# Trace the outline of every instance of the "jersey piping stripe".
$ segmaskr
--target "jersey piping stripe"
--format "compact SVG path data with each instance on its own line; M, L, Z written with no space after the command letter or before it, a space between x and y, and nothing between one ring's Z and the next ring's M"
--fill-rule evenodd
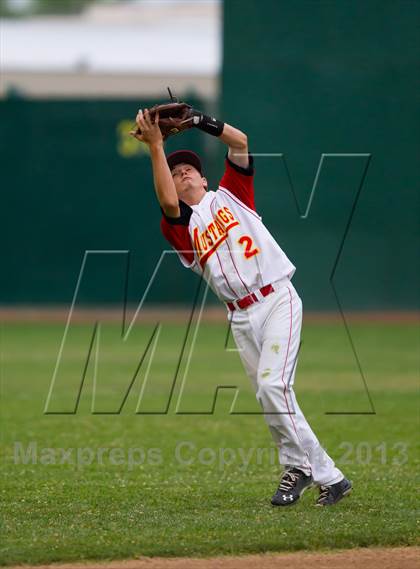
M251 292L241 277L241 276L234 261L234 259L228 242L226 242L232 262L238 276L246 290L249 294Z
M239 205L254 216L259 220L261 220L260 216L254 211L243 203L240 199L235 197L229 190L221 186L220 185L218 191L225 193Z
M235 296L236 297L238 297L238 295L234 289L233 289L228 280L224 271L223 272L223 267L218 253L216 250L216 256L218 260L220 267L222 273L225 279L228 286L232 292Z
M228 241L226 241L226 244L228 248L232 263L234 267L239 278L247 292L250 293L249 289L241 277L241 276L234 261L234 260ZM211 203L210 206L210 210L212 215L214 215L214 213L212 209L214 202L216 198L214 198ZM238 294L236 298L239 298ZM220 264L220 259L219 262Z

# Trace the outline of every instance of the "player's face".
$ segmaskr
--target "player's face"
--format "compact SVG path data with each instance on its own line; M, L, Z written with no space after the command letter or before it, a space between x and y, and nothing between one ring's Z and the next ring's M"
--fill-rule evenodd
M196 190L199 191L205 190L205 178L203 178L199 171L190 164L180 163L173 168L171 172L175 185L178 196L181 197L186 192L190 193Z

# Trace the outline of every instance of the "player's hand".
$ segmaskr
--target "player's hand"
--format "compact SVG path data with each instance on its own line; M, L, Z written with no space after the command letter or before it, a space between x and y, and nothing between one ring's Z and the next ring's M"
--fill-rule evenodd
M148 109L146 108L144 114L141 108L139 111L136 118L136 123L141 131L141 134L134 130L130 131L130 135L138 140L143 142L151 146L157 144L163 144L163 137L159 127L159 113L156 114L154 122L152 122Z

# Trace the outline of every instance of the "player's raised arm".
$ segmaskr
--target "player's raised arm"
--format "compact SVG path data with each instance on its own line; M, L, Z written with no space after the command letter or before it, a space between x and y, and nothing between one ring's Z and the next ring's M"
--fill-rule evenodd
M221 141L228 145L229 149L228 154L230 160L235 164L246 169L249 165L248 152L248 142L247 135L238 129L228 124L209 116L203 114L193 109L194 117L194 126L207 133L220 138Z
M172 217L180 217L179 202L175 186L166 158L164 151L162 134L158 124L159 118L159 114L155 114L155 120L152 122L148 109L146 109L144 115L141 109L136 118L136 122L141 132L141 135L136 131L131 131L131 135L137 139L148 144L152 163L154 183L156 194L160 205L167 216Z
M247 168L249 165L248 150L248 140L246 134L225 122L224 125L223 131L220 137L221 141L229 146L228 155L229 159L235 164L243 168Z

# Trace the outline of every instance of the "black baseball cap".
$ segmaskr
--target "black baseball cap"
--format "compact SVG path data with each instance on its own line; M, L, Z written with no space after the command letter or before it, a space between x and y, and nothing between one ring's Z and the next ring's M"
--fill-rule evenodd
M167 162L171 171L177 164L184 163L192 165L195 168L202 174L202 168L201 161L198 155L192 151L186 150L179 150L172 153L167 156Z

